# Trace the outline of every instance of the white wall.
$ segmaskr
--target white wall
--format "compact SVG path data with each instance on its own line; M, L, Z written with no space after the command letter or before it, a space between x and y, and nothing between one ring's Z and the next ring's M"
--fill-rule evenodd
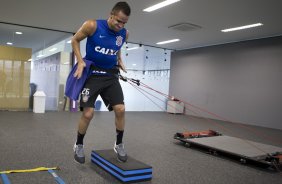
M282 129L282 58L282 36L272 38L250 41L203 48L180 51L176 51L172 55L171 70L170 93L180 99L188 103L198 106L230 121L274 128ZM186 109L188 114L192 114L198 116L208 117L216 119L222 119L213 115L207 113L195 114L188 110L196 110L187 105Z

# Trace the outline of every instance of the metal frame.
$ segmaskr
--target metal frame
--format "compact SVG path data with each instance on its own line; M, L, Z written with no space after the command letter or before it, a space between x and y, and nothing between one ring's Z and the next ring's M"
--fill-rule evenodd
M176 133L173 138L180 141L187 147L193 147L205 151L210 154L218 156L222 156L234 160L238 161L243 164L248 164L257 166L261 166L265 168L273 169L279 171L282 167L282 162L281 158L282 152L282 148L274 146L251 141L234 137L223 135L215 131L210 130L208 131L195 132ZM210 131L212 134L206 134Z

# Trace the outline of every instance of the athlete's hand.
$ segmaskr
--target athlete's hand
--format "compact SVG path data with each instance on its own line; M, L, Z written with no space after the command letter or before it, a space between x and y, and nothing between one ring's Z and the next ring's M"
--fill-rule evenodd
M77 77L77 79L81 78L83 71L83 70L86 65L84 61L80 62L79 61L76 72L74 73L74 77Z
M119 66L122 71L126 73L127 73L126 68L125 70L125 66L122 61L120 63L119 61Z

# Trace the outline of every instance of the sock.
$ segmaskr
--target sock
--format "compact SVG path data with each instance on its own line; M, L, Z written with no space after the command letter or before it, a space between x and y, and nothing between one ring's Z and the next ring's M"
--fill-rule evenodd
M116 145L117 145L121 143L122 143L122 141L124 130L120 130L116 129L116 138L117 136Z
M76 145L80 144L83 145L83 141L85 134L81 134L78 132L77 134L77 138Z

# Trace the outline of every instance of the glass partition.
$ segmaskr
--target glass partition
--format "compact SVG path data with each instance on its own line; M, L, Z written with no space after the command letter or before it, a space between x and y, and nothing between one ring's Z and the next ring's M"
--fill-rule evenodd
M73 34L62 32L0 23L0 110L33 110L33 94L37 91L43 91L46 95L46 102L45 106L47 111L68 110L68 104L64 96L64 92L66 80L72 65L72 50L70 40ZM171 50L146 46L141 44L127 43L122 48L122 57L128 72L122 74L127 77L139 79L144 83L155 89L167 94L168 90L170 69L170 60ZM121 82L125 97L126 107L128 111L162 111L166 105L166 97L157 97L161 100L156 100L156 105L134 88L127 83ZM82 56L85 56L85 44L86 40L81 41L81 48ZM107 110L107 108L103 105L100 110Z
M59 110L65 107L64 94L64 85L71 66L71 46L69 41L72 37L72 33L68 33L43 29L29 27L9 24L4 23L0 23L0 110L32 110L33 106L33 95L36 90L44 91L46 95L46 110Z

